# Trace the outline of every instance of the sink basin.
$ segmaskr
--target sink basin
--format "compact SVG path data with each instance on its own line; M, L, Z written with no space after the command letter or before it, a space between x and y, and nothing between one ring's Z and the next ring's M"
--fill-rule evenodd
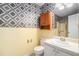
M61 38L55 38L52 40L54 44L65 47L67 47L71 45L66 41L62 41Z

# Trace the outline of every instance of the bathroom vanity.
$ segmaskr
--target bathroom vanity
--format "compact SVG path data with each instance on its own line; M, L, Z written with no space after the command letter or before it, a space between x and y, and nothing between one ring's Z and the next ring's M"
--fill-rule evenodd
M78 44L67 41L62 41L57 39L59 38L54 38L56 39L49 39L43 42L43 45L45 49L44 50L44 56L79 56L79 45Z

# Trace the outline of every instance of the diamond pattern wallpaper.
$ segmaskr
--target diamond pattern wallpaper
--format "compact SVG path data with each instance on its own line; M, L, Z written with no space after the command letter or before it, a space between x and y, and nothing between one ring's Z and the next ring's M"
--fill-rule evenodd
M53 11L55 6L55 3L46 3L40 8L42 12Z
M0 27L29 27L27 28L32 27L37 27L35 28L39 27L39 18L41 11L40 6L37 5L33 3L0 3Z

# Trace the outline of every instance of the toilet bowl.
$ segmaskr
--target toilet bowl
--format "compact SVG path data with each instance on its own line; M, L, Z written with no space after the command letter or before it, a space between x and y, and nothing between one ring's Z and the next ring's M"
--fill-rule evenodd
M43 56L44 54L44 49L43 44L44 40L42 38L40 41L40 46L37 46L34 48L34 52L36 56Z
M44 47L42 46L38 46L34 48L34 52L36 56L42 56L44 53Z

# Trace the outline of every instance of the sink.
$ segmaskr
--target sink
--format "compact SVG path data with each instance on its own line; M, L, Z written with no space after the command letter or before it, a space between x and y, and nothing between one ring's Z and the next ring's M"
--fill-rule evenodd
M69 47L70 45L67 41L62 39L61 41L61 38L55 38L52 40L54 44L65 47Z

